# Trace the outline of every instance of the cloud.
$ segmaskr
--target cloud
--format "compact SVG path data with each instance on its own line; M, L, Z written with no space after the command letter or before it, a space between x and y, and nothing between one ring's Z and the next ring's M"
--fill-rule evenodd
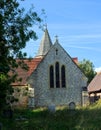
M60 35L59 40L60 42L61 40L61 43L65 44L69 43L67 44L72 44L77 45L75 44L82 46L80 45L85 45L83 46L88 45L88 46L91 45L91 47L93 43L93 45L98 44L98 47L100 43L101 45L101 34L100 33L98 34L85 34L71 35L65 35L67 34L62 35L64 34Z
M92 43L96 42L94 41L95 39L97 43L97 41L101 40L101 33L99 34L85 34L71 35L65 35L58 37L62 39L60 40L64 40L64 41L66 40L70 41L68 40L72 41L76 41L80 40L84 41L88 40L86 41L93 41L95 42L90 42ZM88 42L86 42L86 43L87 43ZM101 43L101 42L100 41L100 43ZM81 44L81 43L80 42L80 44Z
M96 73L97 72L101 72L101 67L97 67L99 68L95 68Z
M68 37L77 39L81 38L79 39L84 38L85 40L85 38L89 39L87 38L92 38L90 39L95 38L101 38L101 34L82 34L78 35L72 35Z
M91 50L99 52L101 52L101 49L100 48L88 47L81 46L73 45L67 45L68 47L73 48L82 49Z
M101 49L97 48L90 47L78 46L69 45L68 47L70 47L80 49L92 50L97 51L101 51Z
M79 30L87 30L92 29L90 30L97 29L99 30L101 27L101 26L100 22L90 24L88 23L63 23L65 22L61 23L63 22L60 23L56 22L58 23L52 23L50 24L49 22L48 26L49 24L49 28L54 29L60 30L61 29L65 30L70 29L76 30L74 29Z

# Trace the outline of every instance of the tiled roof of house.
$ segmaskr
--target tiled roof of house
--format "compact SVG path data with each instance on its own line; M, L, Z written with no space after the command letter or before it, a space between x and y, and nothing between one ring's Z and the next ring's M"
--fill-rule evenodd
M78 64L78 59L79 58L76 57L72 58L75 63Z
M26 65L27 63L28 69L29 67L28 71L23 69L20 67L19 67L15 70L18 74L18 78L22 78L22 80L18 82L16 82L12 84L13 86L22 85L26 85L26 82L28 78L32 73L33 71L34 73L34 71L37 67L40 62L41 62L42 58L34 58L30 60L27 60L29 59L23 60Z
M98 73L90 83L88 86L88 91L89 93L94 92L100 91L101 89L101 72L99 73Z

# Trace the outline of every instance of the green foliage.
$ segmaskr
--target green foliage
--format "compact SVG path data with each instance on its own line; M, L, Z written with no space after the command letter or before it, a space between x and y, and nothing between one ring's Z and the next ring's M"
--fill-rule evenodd
M92 79L93 79L96 74L96 72L94 70L94 66L92 62L88 60L84 59L82 60L84 61L79 62L79 66L84 73L85 75L88 79L88 83L90 83Z
M49 112L47 109L41 109L29 110L25 109L21 110L16 110L14 111L14 115L12 119L2 118L0 115L0 121L3 125L3 129L12 130L10 129L19 130L17 129L24 130L60 130L100 130L101 128L101 108L101 101L97 103L87 107L83 108L79 108L74 110L70 110L65 107L64 109L59 109L54 113Z
M28 71L28 67L23 63L23 58L27 57L26 56L26 53L22 53L21 49L22 49L26 46L26 42L30 40L31 39L36 40L37 38L37 37L36 33L32 27L35 25L40 26L42 21L42 20L37 13L37 12L34 11L34 8L30 8L28 12L26 13L24 8L20 8L18 3L17 0L0 0L0 107L1 109L3 105L6 104L7 96L12 94L13 90L11 83L15 82L16 79L19 80L21 79L17 79L17 74L15 71L15 69L19 66L20 66L24 69L27 69ZM22 62L21 60L17 62L16 61L15 59L22 59Z

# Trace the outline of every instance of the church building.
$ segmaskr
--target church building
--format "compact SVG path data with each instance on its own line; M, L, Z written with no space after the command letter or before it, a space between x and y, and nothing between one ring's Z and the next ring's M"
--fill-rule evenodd
M23 88L28 87L28 95L24 97L24 96L19 95L19 101L20 105L25 104L29 107L33 107L37 106L37 107L54 105L57 106L64 105L68 105L72 102L76 105L84 105L86 104L85 91L82 89L87 87L87 79L84 74L80 69L77 64L77 58L71 58L70 56L60 44L57 38L56 39L55 43L53 44L49 35L47 28L46 28L43 35L42 39L40 43L39 49L37 54L33 59L29 60L24 60L24 62L28 65L29 69L28 71L23 70L20 68L17 69L18 74L22 79L22 81L18 83L13 84L14 88Z

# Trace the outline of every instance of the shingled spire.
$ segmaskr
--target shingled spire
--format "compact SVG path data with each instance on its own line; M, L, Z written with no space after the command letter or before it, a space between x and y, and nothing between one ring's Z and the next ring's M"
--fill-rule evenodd
M37 57L44 57L47 53L51 47L52 45L52 43L48 32L47 27L44 32L44 34L41 41L37 55Z

